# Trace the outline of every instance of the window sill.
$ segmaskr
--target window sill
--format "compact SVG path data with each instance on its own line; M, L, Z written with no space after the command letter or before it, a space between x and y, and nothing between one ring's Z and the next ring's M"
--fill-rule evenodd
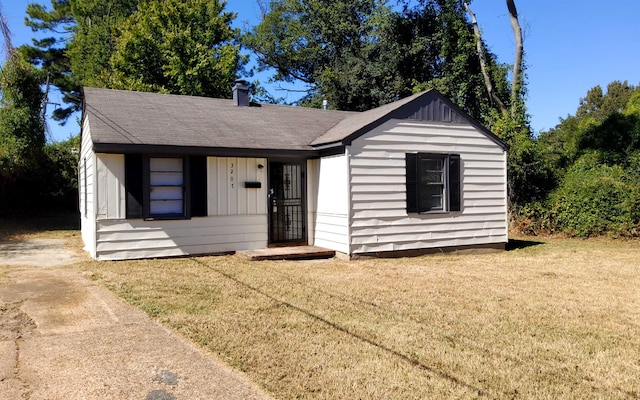
M439 210L434 210L436 211L415 212L408 212L408 215L433 215L450 214L454 214L458 215L462 213L461 211L451 211Z
M158 221L177 220L189 220L192 218L182 215L158 215L156 216L151 216L143 218L146 221Z

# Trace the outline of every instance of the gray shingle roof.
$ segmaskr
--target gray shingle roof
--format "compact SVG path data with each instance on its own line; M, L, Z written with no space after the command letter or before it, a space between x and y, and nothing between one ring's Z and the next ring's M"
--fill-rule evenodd
M427 92L422 92L397 101L363 112L355 114L341 120L324 134L310 143L313 145L319 145L337 142L341 141L358 131L365 128L371 124L376 122L419 97Z
M192 148L298 151L311 151L325 145L348 144L356 137L391 118L472 124L506 149L506 145L485 128L435 90L426 91L365 112L345 112L276 105L256 104L249 107L237 107L232 100L90 88L85 88L84 116L89 119L92 140L97 149L136 145Z
M134 144L203 147L262 149L311 150L310 143L340 121L354 113L275 105L260 105L248 107L236 107L232 100L90 88L85 88L85 116L89 118L92 138L95 144L110 144L129 145Z

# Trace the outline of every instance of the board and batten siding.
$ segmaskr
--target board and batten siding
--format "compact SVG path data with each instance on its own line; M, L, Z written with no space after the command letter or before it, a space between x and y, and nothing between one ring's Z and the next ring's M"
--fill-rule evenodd
M196 217L186 220L160 220L126 219L124 179L124 156L116 154L97 154L100 184L106 188L107 192L99 191L96 224L96 246L95 257L100 260L116 260L219 253L267 247L268 241L266 198L266 159L208 157L207 162L208 217ZM245 188L245 181L261 182L261 188Z
M309 194L316 195L315 213L313 220L313 228L314 245L349 254L349 189L347 156L345 154L335 156L325 157L314 161L318 165L314 170L318 180L314 180L316 187L309 190Z
M494 141L471 125L438 123L402 120L391 120L358 138L351 144L349 159L352 209L350 225L351 245L351 254L355 254L506 243L508 239L506 175L506 152ZM406 213L406 172L405 153L427 153L459 154L461 158L462 211L449 213Z
M78 169L79 208L81 220L81 233L85 251L89 252L92 257L96 258L96 228L95 205L95 198L94 194L95 188L95 154L93 150L89 120L85 117L82 127L81 148Z
M118 219L124 217L126 210L126 196L123 177L125 176L125 157L121 154L98 154L96 158L96 203L97 207L96 212L96 219Z

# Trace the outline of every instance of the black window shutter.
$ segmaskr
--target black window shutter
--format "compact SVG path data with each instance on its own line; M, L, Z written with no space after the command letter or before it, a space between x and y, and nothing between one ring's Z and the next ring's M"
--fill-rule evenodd
M418 154L406 153L406 189L407 209L407 213L418 212L418 187L417 189L418 181L417 171L418 159Z
M461 211L461 161L459 155L453 154L449 156L449 211Z
M207 195L207 158L204 156L192 156L190 159L190 174L191 196L191 216L197 217L208 216Z
M143 218L143 156L139 154L125 154L125 189L127 194L126 201L126 218Z

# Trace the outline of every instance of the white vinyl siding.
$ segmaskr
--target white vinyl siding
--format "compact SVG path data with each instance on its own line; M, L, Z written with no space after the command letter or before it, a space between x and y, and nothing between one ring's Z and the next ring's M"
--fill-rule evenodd
M353 210L350 215L351 254L503 243L507 242L506 153L497 143L470 125L391 120L356 139L350 148L351 201ZM461 211L453 213L417 214L406 213L405 156L407 152L442 154L459 154L461 159Z
M232 216L214 216L181 220L143 221L145 220L104 220L98 221L97 230L97 259L102 260L117 260L219 253L267 247L267 215L234 215Z
M86 117L83 122L81 144L79 176L79 201L81 216L81 232L85 250L95 257L95 249L96 245L95 240L96 218L94 195L95 185L95 154L93 150L89 121Z
M207 159L208 199L209 217L194 217L188 220L153 220L145 221L140 219L126 220L126 192L124 188L124 156L116 154L97 154L101 182L98 202L101 211L95 229L95 249L93 255L100 260L114 260L216 253L263 248L268 246L268 235L266 187L266 159L248 158L231 158L211 157ZM245 188L245 181L260 182L262 188ZM162 187L178 182L173 177L170 181L162 180ZM172 157L159 160L179 160ZM175 170L176 163L168 169ZM150 164L150 171L157 169ZM157 181L151 179L151 184Z
M314 245L327 248L348 254L349 250L349 232L348 225L349 219L348 172L347 155L327 157L319 159L317 190L317 201L313 229Z

